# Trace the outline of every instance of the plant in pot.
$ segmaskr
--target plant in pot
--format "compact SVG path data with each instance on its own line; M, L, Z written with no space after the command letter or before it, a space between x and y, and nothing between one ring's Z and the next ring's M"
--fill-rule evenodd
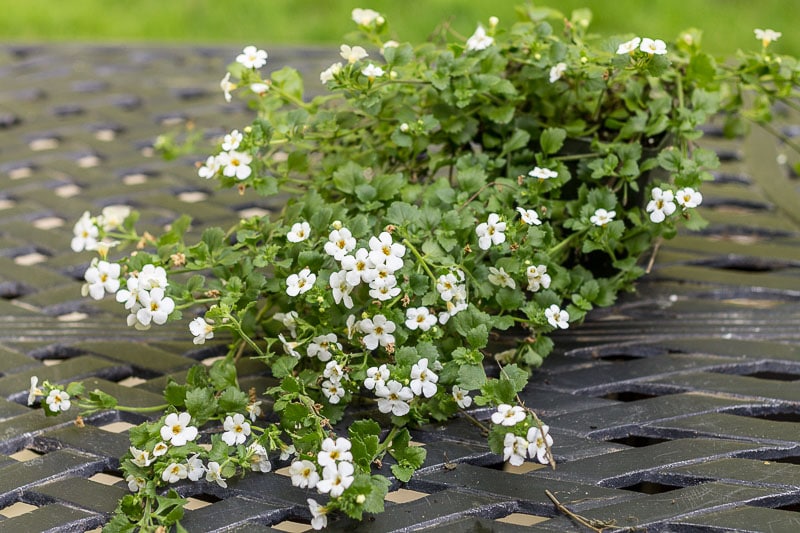
M267 53L250 45L239 55L220 84L225 98L243 97L258 113L252 124L224 135L218 152L198 165L198 179L213 179L246 195L286 195L280 215L243 219L227 229L207 228L198 242L185 242L190 220L181 217L160 237L136 232L137 213L123 209L85 216L76 224L73 250L99 249L86 274L85 293L98 300L111 292L127 311L128 326L145 329L190 315L189 329L198 345L225 331L230 337L229 354L209 367L193 367L184 382L167 385L162 417L131 430L131 449L121 462L132 493L124 498L108 531L176 525L185 502L171 486L185 478L225 487L230 478L251 470L269 472L273 461L289 461L292 484L323 495L325 503L309 498L310 523L318 529L335 510L360 520L364 512L379 512L392 480L407 481L425 459L425 449L411 446L407 427L464 415L485 431L491 449L516 466L528 458L555 466L548 428L517 396L554 345L548 333L577 325L594 306L608 306L642 274L654 242L674 236L679 225L696 230L706 223L695 209L702 201L701 186L718 163L715 152L696 146L704 125L714 117L730 135L741 133L748 120L767 121L775 100L792 101L797 81L796 59L772 54L768 44L780 34L760 31L761 47L721 63L700 50L700 31L686 31L674 43L632 35L604 37L589 33L590 11L579 9L567 17L550 8L519 7L519 22L503 26L494 17L466 38L444 26L420 46L391 40L387 20L370 9L352 11L359 34L340 47L340 59L319 75L324 93L311 99L298 72L286 66L267 73ZM30 401L42 394L47 415L60 413L71 397L85 413L122 406L102 391L33 383ZM235 364L243 355L264 362L275 382L268 391L244 391L238 386ZM346 429L338 425L350 404L364 416ZM264 413L259 392L272 396L271 413ZM138 244L136 252L126 256L115 252L128 244ZM384 461L391 465L391 476L372 471ZM469 412L483 406L491 423ZM746 91L756 95L744 106Z

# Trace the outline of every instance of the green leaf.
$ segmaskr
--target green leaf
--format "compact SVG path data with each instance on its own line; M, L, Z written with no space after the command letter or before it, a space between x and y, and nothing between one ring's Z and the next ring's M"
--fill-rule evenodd
M209 370L209 378L216 389L221 390L227 387L233 386L233 387L237 386L237 374L235 365L232 360L226 359L220 359L213 363Z
M515 129L511 136L503 145L501 155L504 155L520 149L526 147L530 141L530 135L527 131L520 129Z
M293 369L297 365L299 361L296 357L288 356L282 356L273 362L270 368L273 376L278 379L281 379L291 374Z
M479 389L483 386L487 379L483 365L463 365L459 367L458 374L458 382L461 387L466 390L475 390Z
M511 383L516 393L522 391L527 384L529 377L528 372L519 367L515 364L504 366L500 374L501 380L507 380Z
M185 402L186 408L189 413L198 423L202 424L216 413L218 404L213 391L207 388L195 388L187 392Z
M90 401L94 403L98 407L104 409L113 409L118 405L117 399L109 394L104 392L99 389L94 389L89 395Z
M247 394L237 387L232 386L225 389L219 397L218 402L220 411L227 413L243 413L249 402L249 398Z
M566 135L566 130L559 128L548 128L541 133L540 140L541 151L546 155L551 155L557 153L563 145Z
M298 71L290 67L284 67L279 70L272 72L271 77L273 84L292 97L297 100L302 100L303 96L303 80Z

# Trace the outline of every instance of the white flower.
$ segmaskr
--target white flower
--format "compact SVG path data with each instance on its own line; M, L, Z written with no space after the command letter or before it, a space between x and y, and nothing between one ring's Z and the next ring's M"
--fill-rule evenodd
M549 70L549 79L550 83L553 83L562 77L567 68L567 64L563 62L559 62Z
M399 295L401 291L399 287L397 287L397 281L395 276L391 275L383 278L377 278L370 283L370 287L369 296L374 299L380 301L387 301Z
M381 413L391 413L396 416L403 416L410 411L410 407L408 403L413 397L413 393L411 389L402 385L401 383L395 380L389 380L385 385L376 383L375 389L375 393L378 398L378 408Z
M191 416L186 412L181 413L171 413L166 416L164 423L160 430L161 439L175 446L182 446L196 438L198 432L196 427L189 425L191 421Z
M346 279L348 284L354 287L361 282L370 283L376 278L377 274L374 263L369 259L369 252L364 248L360 248L352 255L346 255L341 260L342 269L347 270Z
M542 180L554 178L558 178L558 172L545 168L540 167L536 166L533 170L529 171L528 176Z
M116 293L120 286L119 275L120 277L120 265L116 263L111 263L101 260L92 264L85 273L84 278L88 284L84 286L89 296L96 300L101 300L106 292L112 294Z
M525 439L512 433L506 433L504 441L504 461L508 462L513 466L519 466L523 464L526 458L527 448L529 444Z
M286 293L290 296L296 296L306 292L312 288L316 280L316 275L312 273L308 267L304 267L298 274L293 274L288 277L286 281L287 285Z
M437 319L435 315L432 315L426 307L417 307L415 308L408 308L406 311L406 317L405 326L411 330L416 330L427 331L437 323Z
M351 309L353 306L353 302L351 294L354 285L349 284L347 280L347 273L344 269L340 271L332 273L329 278L329 282L332 289L332 295L336 304L342 303L346 308Z
M664 190L656 186L651 192L652 201L651 199L646 207L646 211L650 214L650 220L655 223L661 223L676 210L676 204L673 202L674 198L672 191Z
M257 471L263 473L271 471L272 467L271 463L270 463L266 449L261 444L255 443L251 443L247 448L252 471Z
M237 88L236 84L235 84L230 81L231 75L229 71L223 78L220 82L220 88L222 89L226 102L230 103L232 98L230 93Z
M345 256L355 248L356 244L356 240L348 229L343 227L344 228L334 229L329 235L329 241L325 243L324 248L325 252L337 261L341 261Z
M452 389L452 395L458 406L463 409L470 407L472 403L472 399L469 395L467 390L462 389L456 385Z
M538 291L542 287L546 289L549 288L551 281L551 276L547 272L547 267L543 265L534 266L532 265L526 268L526 274L528 282L527 290L534 292Z
M35 402L37 394L38 395L42 393L38 387L38 376L31 376L30 381L30 385L29 392L27 400L27 405L30 406Z
M167 277L165 269L160 266L157 267L152 264L147 264L142 269L137 276L139 281L139 287L145 290L157 288L165 289L168 285Z
M330 380L324 380L321 384L321 389L323 394L328 400L330 404L338 404L339 402L344 396L346 392L339 381L328 379Z
M701 204L703 199L702 194L698 191L696 191L692 188L688 187L678 190L675 194L676 200L679 205L681 205L684 210L697 207Z
M549 308L544 311L549 324L555 328L567 329L569 326L568 322L569 316L567 312L563 310L556 304L552 304Z
M666 45L664 41L660 39L643 38L640 45L640 51L653 55L663 55L667 53Z
M223 423L224 432L222 435L222 440L230 446L241 444L243 444L251 432L250 424L245 421L244 414L236 413L232 416L227 416Z
M359 324L359 329L367 335L362 339L365 345L368 350L373 350L377 348L379 344L384 347L395 342L395 337L391 334L395 331L396 325L391 321L386 319L385 315L379 314L372 319L366 318L361 320Z
M399 42L398 42L394 40L389 40L385 42L384 42L380 49L381 56L385 54L386 49L391 48L395 48L399 47Z
M119 228L130 214L131 208L125 205L111 205L105 207L97 218L97 225L107 232Z
M636 37L628 41L620 44L616 52L618 54L630 54L634 52L638 49L641 42L642 41L640 37Z
M322 506L314 500L309 498L307 501L312 516L311 525L314 530L320 530L327 527L327 515L326 517L327 509L323 506Z
M529 225L541 225L542 223L536 211L532 209L525 209L521 207L517 207L517 212L518 211L523 222Z
M211 482L216 482L219 486L223 488L227 488L227 484L222 474L220 465L216 462L210 461L207 466L206 475L206 481Z
M489 267L488 280L493 284L497 286L504 287L508 287L514 289L516 286L515 282L510 276L503 268Z
M336 62L329 67L325 70L320 73L320 83L325 84L335 79L335 76L341 72L342 68L342 62Z
M262 401L259 400L248 404L245 408L250 418L251 422L255 422L258 417L262 414L262 409L261 407Z
M299 460L294 462L290 465L289 472L293 486L301 488L307 488L311 489L315 488L319 480L319 476L317 472L316 467L313 462L306 460Z
M340 53L341 57L348 61L348 63L354 63L368 56L368 54L364 48L360 46L355 46L351 47L343 43L340 47Z
M548 449L553 445L553 439L548 433L549 427L546 425L542 425L541 430L537 427L530 427L527 434L527 439L530 443L528 447L528 454L532 460L535 456L540 463L544 464L548 464Z
M382 68L371 63L362 69L361 73L371 81L372 81L376 78L383 76L384 72Z
M492 37L487 35L485 30L482 25L478 25L474 33L466 42L466 51L478 51L486 49L493 44L494 40Z
M324 467L329 466L335 466L338 461L352 461L353 457L350 451L351 447L351 442L347 439L339 436L335 441L329 437L324 439L321 445L321 450L317 455L317 461L319 465Z
M148 292L143 290L139 294L139 300L142 306L136 313L136 318L141 325L145 326L149 326L151 322L161 325L166 322L170 313L174 310L175 306L174 302L171 298L164 295L164 289L160 288L154 288Z
M512 406L508 404L501 404L497 406L497 411L491 415L491 419L494 424L506 426L513 426L525 419L526 415L524 409L519 405Z
M195 454L188 458L186 466L188 479L192 481L198 481L206 472L206 470L201 459L198 458L198 454Z
M429 398L436 394L437 388L438 376L428 369L428 358L423 358L413 365L410 375L411 379L410 388L415 395L422 395Z
M244 180L250 176L252 172L250 165L252 158L249 154L232 150L228 152L223 152L218 155L219 164L222 168L223 175L229 177L234 177L240 180Z
M445 275L442 275L438 278L436 288L442 299L447 302L453 299L459 286L459 282L454 273L449 273Z
M466 299L467 295L465 285L459 285L455 287L453 296L451 300L446 302L447 307L447 311L440 314L438 318L440 324L446 324L450 317L451 317L463 310L467 309L468 305Z
M206 340L214 339L213 326L206 321L203 317L196 317L189 324L190 333L194 336L193 343L199 345L204 344Z
M491 213L488 217L487 222L479 224L476 228L476 233L478 236L478 244L480 249L484 250L488 250L492 244L497 245L505 242L506 238L504 232L506 229L506 223L500 221L499 215L495 213Z
M360 25L367 26L380 19L381 18L381 14L371 9L354 8L351 13L352 19L355 23Z
M52 389L49 393L46 399L46 403L51 411L56 412L63 412L69 410L71 406L70 395L65 391L56 389Z
M185 465L173 462L163 471L162 476L162 480L169 483L175 483L187 477L188 473L187 469Z
M331 498L337 498L342 495L343 491L351 485L354 480L354 468L352 464L343 460L336 465L330 464L324 467L321 480L316 485L317 490L322 493L330 493Z
M294 445L289 445L281 448L279 457L281 461L284 461L298 454Z
M128 485L129 490L134 493L139 491L145 488L146 484L146 480L142 477L129 474L125 479Z
M616 214L615 210L608 211L602 208L598 208L590 218L591 223L597 226L605 226L615 218Z
M775 31L771 29L754 29L755 37L762 42L762 46L766 47L772 42L776 40L781 37L782 33Z
M366 388L371 390L380 385L385 385L385 382L390 378L390 373L386 364L383 364L379 367L370 367L367 371L367 377L363 383Z
M258 49L254 46L251 45L244 48L242 53L236 57L236 61L247 68L259 69L265 65L267 60L268 55L266 51Z
M198 167L198 176L205 179L211 179L217 175L221 168L220 162L218 156L214 155L208 157L204 165Z
M262 97L269 89L269 85L266 83L254 82L256 83L251 83L249 87L252 92Z
M153 456L155 457L159 457L165 455L168 450L168 446L163 442L158 442L154 447L153 452Z
M395 272L404 266L402 258L406 251L406 247L401 244L393 242L391 234L387 232L383 232L377 237L371 237L369 241L370 252L369 253L369 258L375 266L382 265L386 265L390 272Z
M290 334L293 338L296 337L296 331L298 315L297 311L290 311L286 313L275 313L272 318L279 321L289 330Z
M236 150L239 146L243 138L243 134L238 131L239 130L234 129L229 133L224 136L223 141L221 146L224 151L229 151Z
M146 450L140 450L132 446L128 448L132 457L132 462L137 466L144 468L148 467L155 459L150 457L150 453Z
M99 230L92 219L89 212L85 211L81 217L74 226L73 231L74 236L71 242L71 249L75 252L79 252L97 244L97 239L99 234Z
M287 235L287 239L289 242L296 243L304 241L310 237L310 233L311 229L309 223L305 221L301 221L293 224L290 231Z
M317 357L320 361L325 362L330 360L332 356L331 349L333 347L340 351L342 350L342 346L337 340L337 336L333 333L316 336L309 345L307 351L307 355L310 357Z
M300 343L295 341L287 341L283 335L284 334L279 334L278 337L279 340L282 344L285 352L289 355L298 359L301 359L301 355L296 349Z

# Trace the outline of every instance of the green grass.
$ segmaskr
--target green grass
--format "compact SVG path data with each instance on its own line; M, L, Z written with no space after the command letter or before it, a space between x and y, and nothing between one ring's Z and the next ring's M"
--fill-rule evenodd
M353 7L370 7L385 14L397 39L415 42L425 38L443 20L449 20L453 29L464 35L470 35L478 21L485 22L493 14L506 23L515 19L514 7L523 1L505 0L376 0L369 2L354 0L32 0L14 2L4 0L4 12L0 20L0 39L7 41L53 40L105 41L174 41L241 44L254 43L259 45L340 43L343 35L353 29L349 14ZM776 51L800 55L800 33L793 31L792 0L554 0L546 4L567 12L579 7L590 7L594 13L593 29L605 33L633 33L670 40L688 26L704 29L704 48L717 55L759 46L753 35L753 28L772 28L785 33L776 45Z

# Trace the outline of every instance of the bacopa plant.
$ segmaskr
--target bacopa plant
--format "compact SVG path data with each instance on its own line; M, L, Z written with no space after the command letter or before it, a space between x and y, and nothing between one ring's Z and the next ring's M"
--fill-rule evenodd
M611 305L644 271L656 243L684 228L702 228L700 188L718 162L714 152L696 146L704 125L714 118L729 135L742 134L749 122L768 122L776 101L795 105L798 70L796 59L771 53L770 44L780 33L756 29L760 48L721 62L701 51L699 30L686 31L670 44L653 36L597 36L587 33L591 14L581 9L566 17L550 8L520 7L519 21L504 28L495 17L464 38L447 27L419 46L391 39L388 21L367 8L352 11L360 37L340 46L340 59L320 74L317 97L308 97L301 76L292 67L269 68L267 52L248 45L230 66L220 84L225 99L246 98L258 112L255 121L220 138L217 152L198 164L197 175L249 195L286 195L281 214L240 220L228 229L208 228L198 242L185 242L189 219L181 216L160 236L136 232L137 213L121 205L85 215L76 223L72 250L98 250L85 275L84 294L95 299L115 297L129 327L146 330L173 320L189 318L187 340L201 345L223 333L231 341L226 358L190 369L185 382L168 383L161 417L130 430L131 448L120 464L132 494L124 497L107 531L149 530L179 524L185 502L172 485L200 481L224 488L233 476L269 473L275 459L289 461L292 485L309 490L308 515L317 530L337 511L355 518L380 511L392 479L405 483L425 460L425 448L410 445L409 427L463 415L486 433L490 449L514 466L528 459L555 466L549 429L517 395L553 347L549 332L574 327L594 307ZM42 396L45 413L54 416L75 406L84 414L104 409L132 410L104 392L32 382L29 403ZM268 391L241 390L234 363L243 356L262 361L276 381ZM343 428L339 422L355 400L369 416ZM467 409L488 406L490 420L477 421ZM372 472L381 463L391 464L391 477ZM273 398L267 414L260 393ZM116 252L135 245L135 254Z

